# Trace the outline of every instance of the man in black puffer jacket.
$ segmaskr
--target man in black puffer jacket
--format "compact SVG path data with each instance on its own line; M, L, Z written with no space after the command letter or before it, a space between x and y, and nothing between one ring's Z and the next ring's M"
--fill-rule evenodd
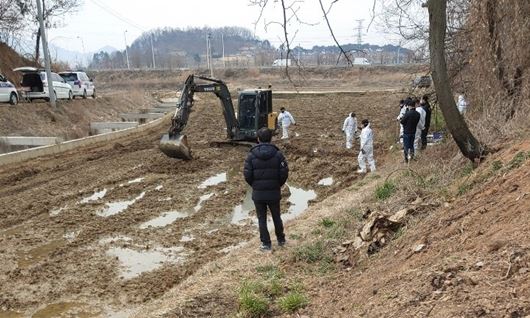
M246 182L253 188L252 198L254 202L257 213L259 225L260 239L262 243L260 249L266 251L271 251L271 241L267 227L267 207L270 209L275 228L276 236L279 246L283 246L286 242L280 212L281 188L287 180L289 171L286 159L280 150L274 145L270 143L272 136L272 132L266 128L260 128L257 133L259 144L253 147L250 151L244 163L244 175Z

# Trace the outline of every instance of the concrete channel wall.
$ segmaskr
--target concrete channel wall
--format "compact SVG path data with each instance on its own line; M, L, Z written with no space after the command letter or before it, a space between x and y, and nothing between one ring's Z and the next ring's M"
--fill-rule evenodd
M48 155L52 155L71 150L80 147L91 145L102 142L107 142L124 137L140 133L162 124L166 117L163 117L139 126L108 133L72 140L64 142L54 145L44 146L18 151L8 153L0 155L0 166L16 163L35 158ZM168 114L167 117L172 116Z

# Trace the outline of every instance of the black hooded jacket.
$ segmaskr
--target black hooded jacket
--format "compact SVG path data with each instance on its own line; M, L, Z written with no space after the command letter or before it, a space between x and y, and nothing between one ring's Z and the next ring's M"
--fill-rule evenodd
M286 159L282 153L275 145L268 143L262 143L253 147L250 151L244 163L244 176L246 181L253 189L252 199L255 201L279 201L281 198L281 188L287 180L289 171Z
M408 109L403 117L400 122L403 126L404 134L415 134L416 132L417 127L418 123L420 120L420 114L414 109Z

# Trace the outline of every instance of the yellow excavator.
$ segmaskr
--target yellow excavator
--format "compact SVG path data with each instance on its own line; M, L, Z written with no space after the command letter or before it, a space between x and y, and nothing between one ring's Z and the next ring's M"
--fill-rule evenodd
M188 143L187 138L183 131L188 121L193 104L193 97L195 92L213 92L220 100L227 129L228 140L215 144L229 144L233 145L255 143L257 139L257 131L261 128L266 127L272 130L277 130L277 113L272 111L272 89L254 89L241 91L238 98L238 111L236 115L231 96L226 84L222 80L196 75L189 75L185 82L176 110L172 118L168 133L162 136L159 147L162 152L169 157L186 160L192 160L191 148ZM196 78L203 82L196 83Z

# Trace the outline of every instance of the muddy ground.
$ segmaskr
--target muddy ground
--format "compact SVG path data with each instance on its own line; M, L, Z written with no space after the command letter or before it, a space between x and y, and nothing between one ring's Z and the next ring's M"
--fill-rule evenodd
M238 147L210 148L209 142L224 139L224 123L218 101L212 96L202 94L196 103L186 130L196 158L188 163L164 157L157 149L159 138L167 128L166 123L139 136L118 140L110 144L88 147L55 156L0 168L0 317L68 317L127 316L127 311L160 296L204 265L258 234L246 197L248 189L241 175L243 162L247 149ZM292 131L293 138L288 142L276 142L288 157L291 173L282 201L282 206L287 218L292 218L304 209L307 200L320 201L355 181L357 151L348 151L343 148L342 122L349 111L356 111L359 119L372 118L376 141L376 157L393 142L397 128L386 125L395 115L400 94L385 92L362 93L305 95L277 94L274 99L274 109L284 106L292 112L299 124ZM226 177L226 181L208 186L202 183L214 176ZM329 186L318 185L319 180L333 176L333 184Z

